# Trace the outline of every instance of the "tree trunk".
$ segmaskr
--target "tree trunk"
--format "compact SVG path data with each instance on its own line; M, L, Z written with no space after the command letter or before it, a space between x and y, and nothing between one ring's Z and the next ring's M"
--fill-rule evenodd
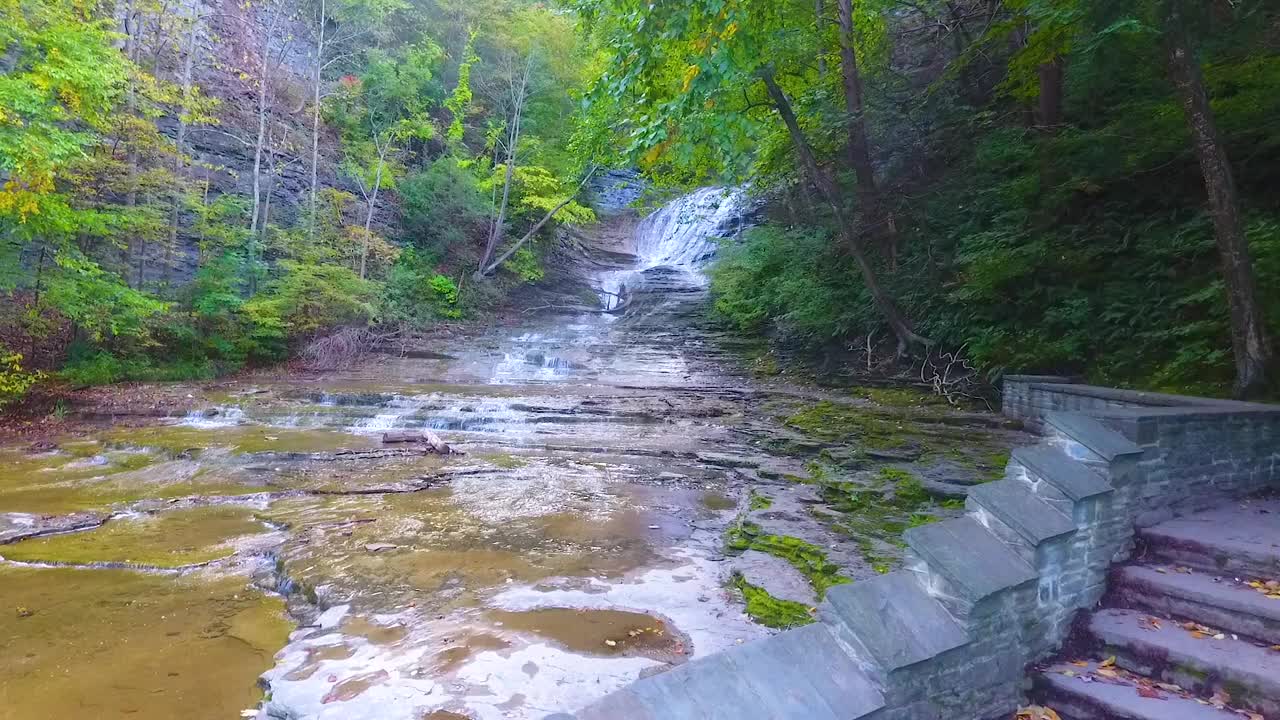
M252 185L252 212L248 253L250 276L250 294L256 293L256 275L255 246L258 233L262 199L261 194L261 174L262 160L266 142L268 107L268 92L271 76L271 42L280 9L275 7L263 31L260 59L261 65L257 103L258 126L255 143Z
M512 85L512 97L513 103L511 124L508 129L506 167L501 200L496 217L491 229L478 269L479 274L484 275L491 271L486 269L490 264L502 237L514 174L521 128L523 106L527 96L527 90L532 61L530 57L517 87L513 78Z
M1041 64L1038 68L1039 82L1038 115L1039 124L1043 129L1051 131L1058 127L1062 121L1063 67L1062 58L1056 58L1049 62Z
M772 100L786 125L796 151L807 174L831 209L837 221L841 238L858 265L862 278L875 303L897 339L899 356L905 353L912 344L931 345L929 340L917 334L908 318L903 314L887 291L881 286L877 275L867 256L861 241L844 210L836 186L819 167L810 145L800 126L785 92L777 83L771 72L764 72L762 76Z
M841 60L848 128L847 158L850 166L855 172L860 196L874 203L877 191L869 150L869 145L864 115L863 89L854 42L853 0L838 0L840 31Z
M1266 392L1270 383L1268 378L1274 359L1257 293L1257 288L1250 251L1242 220L1238 195L1230 163L1219 135L1199 64L1193 54L1181 12L1180 0L1166 0L1166 39L1171 75L1179 97L1205 183L1229 305L1232 347L1236 369L1234 392L1240 398L1258 397Z
M320 0L318 38L316 49L316 59L313 80L313 112L312 121L311 172L309 196L309 205L310 217L308 227L308 237L314 240L317 228L318 158L319 131L320 125L322 93L321 87L324 56L327 9L326 0Z
M372 224L385 163L385 159L392 140L388 137L386 142L378 147L379 156L375 174L375 181L370 195L367 202L367 213L364 228L364 233L359 275L361 279L365 279Z

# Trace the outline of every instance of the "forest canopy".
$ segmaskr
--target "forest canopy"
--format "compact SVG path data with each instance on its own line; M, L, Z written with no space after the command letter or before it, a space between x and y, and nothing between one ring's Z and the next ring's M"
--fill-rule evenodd
M0 5L0 288L9 301L0 315L0 403L19 396L43 377L80 385L135 379L206 378L286 358L314 339L350 326L425 328L442 321L480 321L515 287L541 279L561 226L593 222L582 184L597 167L636 168L663 191L719 184L746 185L764 206L762 223L724 248L712 272L713 313L738 333L766 338L790 353L849 363L854 348L877 348L901 361L945 351L996 377L1005 370L1080 373L1100 383L1245 396L1274 394L1280 313L1280 38L1280 10L1262 0L574 0L552 3L521 0L3 0Z

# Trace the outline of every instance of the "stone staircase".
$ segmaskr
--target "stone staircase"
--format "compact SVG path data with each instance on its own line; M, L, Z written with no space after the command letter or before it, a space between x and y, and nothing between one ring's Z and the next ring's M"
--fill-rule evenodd
M1008 393L1019 416L1031 418L1044 435L1041 444L1014 450L1004 479L972 488L963 517L910 529L905 535L907 565L903 570L829 590L813 624L699 659L643 679L571 714L559 713L546 720L939 720L997 720L1011 717L1034 685L1037 697L1069 720L1120 718L1132 720L1280 720L1280 653L1273 652L1280 602L1236 580L1280 578L1280 502L1255 502L1247 516L1237 506L1170 520L1175 514L1212 505L1212 498L1249 496L1280 485L1280 409L1022 380L1026 388ZM1066 662L1036 669L1029 685L1026 670L1058 652L1067 638L1073 639ZM1140 564L1112 571L1112 565L1136 557ZM1082 616L1102 602L1107 609Z
M1046 666L1036 677L1038 699L1067 719L1120 718L1128 720L1238 720L1242 718L1280 718L1280 572L1280 499L1242 501L1155 525L1137 533L1136 563L1115 569L1103 607L1080 621L1068 647L1069 658L1082 658Z

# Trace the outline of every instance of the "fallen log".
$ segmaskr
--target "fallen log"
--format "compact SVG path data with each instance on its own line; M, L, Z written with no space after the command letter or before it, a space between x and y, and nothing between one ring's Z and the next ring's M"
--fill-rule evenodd
M433 453L444 455L463 454L454 449L435 433L429 430L423 431L389 431L384 433L382 439L383 444L420 443L427 445Z

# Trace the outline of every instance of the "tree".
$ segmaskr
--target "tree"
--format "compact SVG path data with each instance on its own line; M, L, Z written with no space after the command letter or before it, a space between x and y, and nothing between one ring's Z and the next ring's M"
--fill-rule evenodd
M317 196L319 189L320 128L323 109L325 73L338 64L350 61L359 51L351 44L374 33L391 14L409 7L398 0L315 0L313 8L315 42L311 86L312 93L309 212L313 218L317 212ZM308 232L314 237L315 225L312 221ZM330 25L335 26L335 32L330 34Z
M257 72L254 82L256 86L256 110L257 128L254 143L254 158L252 172L251 211L248 256L250 271L250 293L256 292L256 249L262 224L262 168L268 142L268 127L271 121L273 84L287 54L293 38L284 30L290 9L286 4L286 0L263 0L260 17L255 24L256 39L258 44Z
M1165 39L1170 71L1191 137L1194 150L1204 179L1229 307L1232 348L1236 367L1234 395L1244 398L1261 396L1270 388L1274 357L1258 297L1253 261L1245 231L1235 179L1186 26L1185 11L1180 0L1164 0Z
M412 139L427 140L435 136L435 128L428 111L435 106L441 93L437 78L437 66L443 56L441 48L434 43L424 42L393 55L377 50L367 52L363 77L347 79L341 105L335 109L334 118L344 132L345 171L356 183L366 205L359 277L365 279L367 272L367 259L379 194L384 186L393 183L398 170L389 164L393 156L403 149L403 143Z

